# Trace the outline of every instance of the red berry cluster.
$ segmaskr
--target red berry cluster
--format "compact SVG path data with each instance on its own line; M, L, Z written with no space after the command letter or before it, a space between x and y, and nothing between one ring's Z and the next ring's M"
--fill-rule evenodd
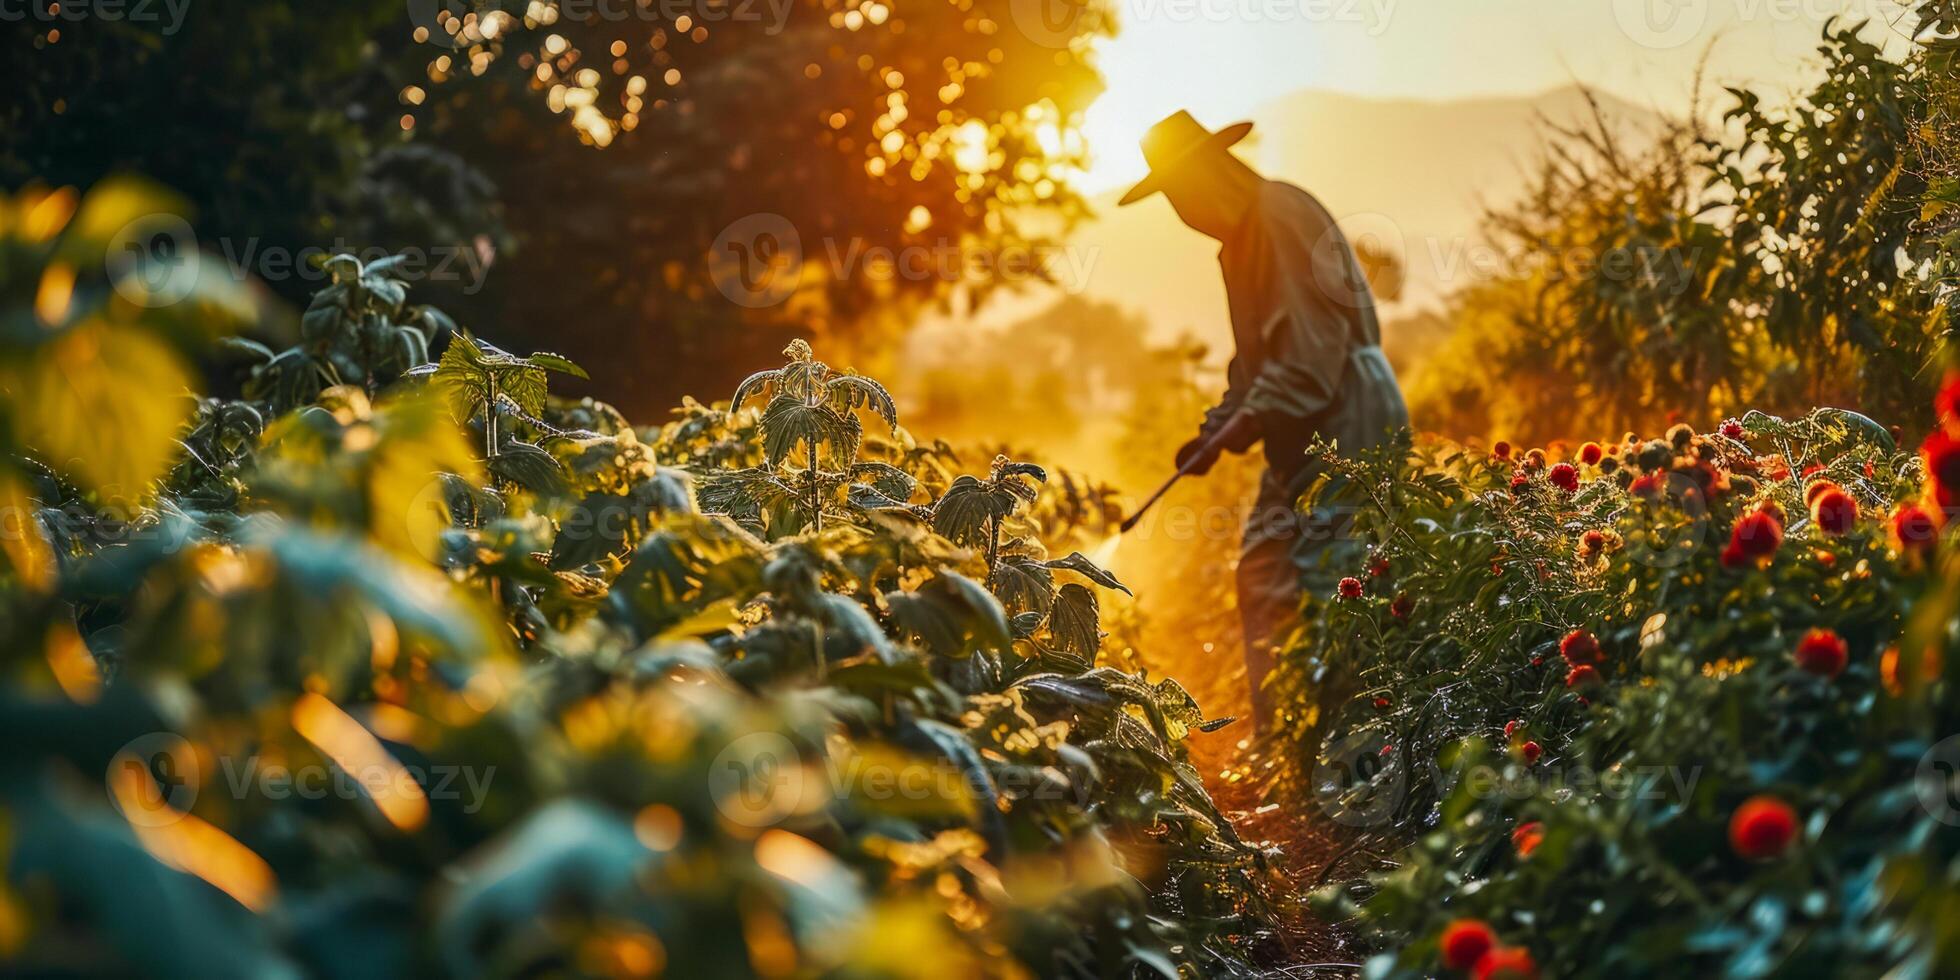
M1536 963L1529 950L1522 947L1500 946L1493 928L1481 920L1464 918L1455 920L1446 925L1437 941L1444 968L1455 971L1467 971L1477 980L1534 980L1538 976Z

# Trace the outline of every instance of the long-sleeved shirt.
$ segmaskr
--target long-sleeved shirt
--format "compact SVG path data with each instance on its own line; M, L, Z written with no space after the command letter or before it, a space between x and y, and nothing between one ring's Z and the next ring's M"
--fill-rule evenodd
M1344 454L1381 444L1409 421L1401 392L1379 348L1380 332L1369 286L1350 245L1327 210L1307 192L1288 184L1266 179L1236 231L1224 242L1220 255L1237 352L1228 367L1228 390L1221 404L1208 413L1202 431L1209 436L1242 408L1257 413L1272 478L1296 494L1319 467L1311 465L1303 450L1317 433L1337 441Z

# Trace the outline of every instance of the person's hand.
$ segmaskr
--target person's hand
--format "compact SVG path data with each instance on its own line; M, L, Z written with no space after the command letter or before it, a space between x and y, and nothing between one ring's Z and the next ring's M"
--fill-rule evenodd
M1214 441L1207 447L1207 435L1201 434L1187 442L1176 453L1176 463L1179 471L1201 476L1206 474L1215 466L1220 454L1220 448Z
M1237 453L1245 452L1262 437L1262 429L1257 415L1251 411L1241 410L1231 417L1218 433L1217 443L1222 450Z
M1213 468L1223 452L1244 452L1261 438L1261 429L1257 417L1253 412L1241 411L1230 418L1219 430L1208 436L1203 433L1184 444L1175 455L1178 469L1191 475L1205 475Z

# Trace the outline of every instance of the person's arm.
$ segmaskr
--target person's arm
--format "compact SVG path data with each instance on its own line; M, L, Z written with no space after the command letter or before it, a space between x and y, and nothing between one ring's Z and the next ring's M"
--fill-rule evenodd
M1228 364L1227 371L1228 386L1219 404L1208 410L1200 426L1198 435L1199 439L1207 439L1218 432L1240 409L1245 397L1245 386L1236 380L1241 376L1240 359L1235 355Z
M1256 417L1263 432L1293 431L1310 424L1337 399L1349 352L1347 340L1337 319L1321 315L1310 303L1295 301L1276 309L1264 332L1267 358L1259 373L1247 386L1240 408Z
M1242 374L1240 357L1234 355L1227 368L1228 388L1220 403L1207 411L1196 436L1181 446L1176 455L1176 462L1180 470L1196 475L1203 475L1212 469L1222 451L1243 452L1259 439L1259 434L1255 418L1242 408L1248 386L1239 382Z

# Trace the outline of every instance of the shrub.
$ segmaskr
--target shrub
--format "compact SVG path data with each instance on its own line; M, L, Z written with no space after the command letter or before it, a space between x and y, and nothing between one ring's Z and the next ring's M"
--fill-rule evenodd
M1399 612L1380 596L1314 607L1275 679L1292 721L1284 786L1356 831L1353 852L1366 862L1318 894L1315 903L1377 950L1370 975L1419 977L1451 962L1438 937L1456 920L1485 921L1524 967L1556 976L1638 976L1666 969L1706 976L1944 974L1960 968L1947 909L1960 896L1959 843L1944 782L1956 717L1948 674L1960 575L1950 544L1936 540L1938 474L1917 455L1860 415L1821 409L1794 421L1753 413L1738 422L1746 431L1610 444L1631 475L1592 474L1571 494L1509 492L1516 473L1506 460L1432 440L1339 466L1347 486L1315 501L1354 508L1357 531L1396 567ZM1817 520L1804 495L1821 481L1853 503Z
M882 388L794 346L784 367L752 377L726 409L690 404L664 427L635 428L604 404L550 398L547 372L578 373L563 357L512 354L409 307L390 265L338 258L298 349L256 352L246 398L179 401L188 373L152 376L210 339L166 334L166 316L90 287L32 309L13 303L69 281L63 254L99 255L122 198L87 198L72 225L43 199L6 204L4 284L10 332L0 486L10 520L0 577L4 718L12 775L0 792L6 859L0 954L16 969L189 976L222 973L812 975L1094 975L1244 973L1275 920L1259 891L1265 857L1234 835L1184 756L1188 734L1216 728L1178 684L1100 665L1099 593L1125 586L1072 547L1042 467L1001 457L982 475L960 473L956 454L912 439ZM449 346L435 365L412 356L446 334ZM770 396L760 415L742 406L751 392ZM379 357L363 337L397 340Z

